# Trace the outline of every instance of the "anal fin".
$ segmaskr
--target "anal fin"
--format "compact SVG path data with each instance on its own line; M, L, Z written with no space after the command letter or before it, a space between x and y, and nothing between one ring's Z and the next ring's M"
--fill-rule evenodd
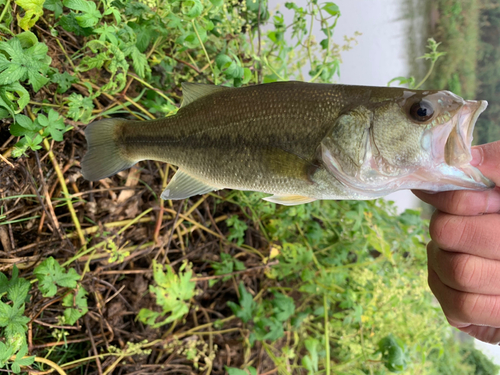
M220 188L208 184L195 177L194 177L179 169L174 176L161 195L161 198L165 200L169 199L172 200L178 200L188 198L192 196L198 195L205 194L212 191L220 189Z
M298 195L273 195L273 196L262 198L265 200L270 202L288 206L303 204L312 202L316 200L316 198L307 197Z

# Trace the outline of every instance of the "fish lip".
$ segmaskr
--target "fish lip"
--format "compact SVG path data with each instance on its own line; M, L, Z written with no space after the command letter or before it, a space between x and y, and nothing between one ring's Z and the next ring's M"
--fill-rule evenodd
M466 165L472 160L471 149L474 128L478 117L485 109L488 103L484 101L465 101L462 107L452 123L452 127L446 139L444 151L444 158L447 165L460 168L462 166Z
M469 162L472 158L470 151L471 147L473 138L473 132L478 118L482 112L484 112L488 105L488 102L483 100L478 101L472 100L466 100L464 105L460 111L458 123L457 125L459 134L465 150L468 152Z
M478 101L470 100L466 100L459 113L458 118L446 141L444 154L445 158L445 163L450 167L458 169L468 177L464 179L462 177L459 185L465 188L472 188L478 190L484 190L489 189L495 186L493 182L487 178L476 168L469 164L472 159L471 150L474 128L479 115L487 108L488 102L483 100Z

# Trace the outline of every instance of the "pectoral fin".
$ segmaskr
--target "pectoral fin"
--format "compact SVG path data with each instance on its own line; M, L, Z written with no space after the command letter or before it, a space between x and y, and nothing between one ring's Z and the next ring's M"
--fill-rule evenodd
M166 188L161 195L162 199L167 200L165 199L178 200L188 198L192 196L197 195L205 194L212 191L220 189L219 187L212 186L204 182L197 178L193 177L181 170L178 170Z
M303 204L312 202L316 200L317 199L313 198L297 195L274 195L269 197L263 198L263 199L270 202L288 206Z
M294 180L302 180L312 184L313 182L312 177L316 171L320 166L315 160L308 160L308 158L280 147L271 147L265 150L262 150L262 162L265 167L276 176L282 176Z

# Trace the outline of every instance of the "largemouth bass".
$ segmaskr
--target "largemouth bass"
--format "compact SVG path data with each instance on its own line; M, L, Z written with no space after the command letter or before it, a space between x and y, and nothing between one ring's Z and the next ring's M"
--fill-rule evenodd
M482 190L491 188L495 185L470 164L472 135L476 120L487 105L486 101L467 101L448 91L424 91L401 88L357 86L295 82L280 82L237 88L187 83L183 84L183 104L175 115L152 121L130 121L122 119L106 119L92 123L85 129L88 151L82 162L82 175L89 180L97 180L110 176L143 160L153 160L175 164L178 170L162 194L162 199L182 199L224 188L257 191L273 194L265 200L286 205L306 203L319 199L373 199L401 189L415 189L438 191L465 189Z

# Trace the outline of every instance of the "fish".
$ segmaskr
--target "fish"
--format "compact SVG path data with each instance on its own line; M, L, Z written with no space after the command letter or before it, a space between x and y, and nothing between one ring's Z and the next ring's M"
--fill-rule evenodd
M177 171L160 196L164 199L178 200L223 189L235 189L268 193L267 201L284 205L295 205L320 200L363 200L379 198L397 190L414 189L435 192L453 190L487 190L496 186L470 163L473 131L477 118L487 107L487 101L465 100L449 91L417 90L393 87L377 87L286 81L235 88L205 84L182 83L183 103L175 115L148 121L135 121L118 118L103 119L89 124L85 130L88 149L81 163L83 178L94 181L111 176L143 160L153 160L178 166Z

